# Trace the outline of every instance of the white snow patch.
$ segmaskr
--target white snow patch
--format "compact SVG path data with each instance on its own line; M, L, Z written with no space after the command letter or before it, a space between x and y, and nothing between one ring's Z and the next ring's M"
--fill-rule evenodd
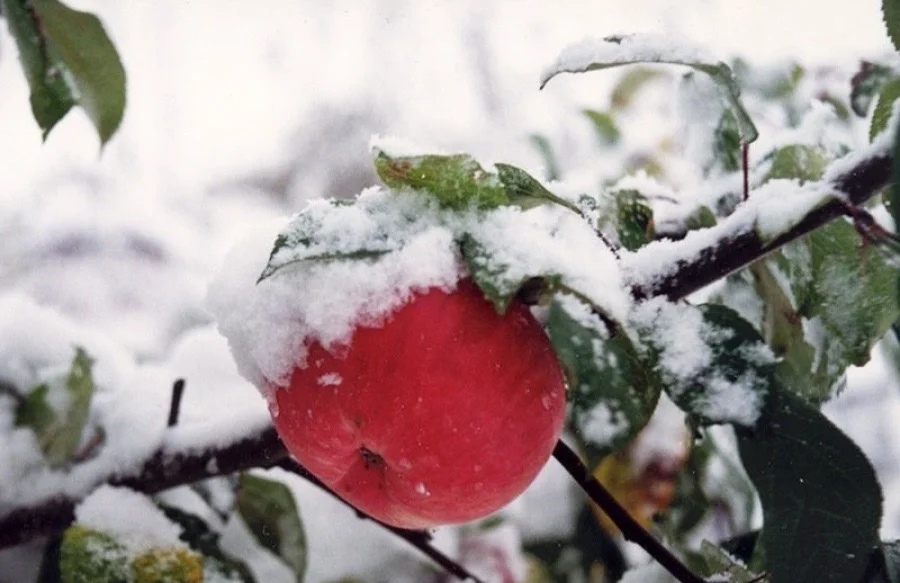
M630 425L627 418L619 412L613 410L604 403L598 403L583 415L578 418L581 434L588 442L599 447L607 446L617 437L629 429Z
M126 488L103 485L98 488L75 509L76 523L89 528L110 534L130 551L137 554L155 548L188 548L179 538L180 528L165 517L147 496Z

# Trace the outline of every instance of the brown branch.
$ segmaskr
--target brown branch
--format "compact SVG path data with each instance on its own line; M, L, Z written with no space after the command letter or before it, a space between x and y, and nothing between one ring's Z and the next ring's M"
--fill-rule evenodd
M657 296L666 296L673 300L681 299L737 270L747 266L785 245L809 233L844 214L848 204L860 205L886 187L891 179L892 157L890 148L877 148L847 170L830 180L829 185L838 195L844 195L845 199L835 199L810 213L791 229L771 241L764 241L755 230L751 219L743 228L724 235L713 244L661 268L658 274L640 273L641 281L632 285L632 295L639 300ZM645 253L658 253L660 249L651 247ZM675 247L681 245L681 241L669 243ZM634 256L639 256L643 251L638 251Z
M594 502L600 507L620 530L626 539L640 546L674 577L683 583L706 583L706 581L692 571L679 559L633 518L630 514L592 474L575 452L562 441L558 441L552 454L590 498Z

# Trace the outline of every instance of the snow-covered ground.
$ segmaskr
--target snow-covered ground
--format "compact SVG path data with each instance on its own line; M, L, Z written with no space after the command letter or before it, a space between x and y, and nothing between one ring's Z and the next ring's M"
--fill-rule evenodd
M29 111L27 90L10 36L0 25L0 236L0 329L17 332L0 338L0 367L8 369L27 352L23 376L59 349L59 339L41 336L64 319L65 333L96 349L107 425L121 437L119 464L138 458L160 445L172 380L185 377L187 386L181 426L202 421L237 432L265 421L265 401L238 373L205 305L206 286L240 233L297 211L308 198L352 195L375 182L368 146L372 134L403 136L431 151L466 151L485 161L503 161L538 170L543 162L528 136L542 134L554 144L562 170L571 181L593 184L605 169L621 167L621 154L599 157L594 132L578 110L605 107L619 71L560 77L539 92L540 75L565 45L589 36L648 31L692 41L727 59L737 55L754 64L777 66L792 60L845 82L861 58L878 59L890 52L876 0L854 2L693 0L448 1L382 0L366 3L273 0L263 3L212 0L185 2L84 0L71 5L98 13L119 49L128 74L128 106L122 129L101 153L88 119L76 109L43 141ZM408 564L413 551L309 485L287 475L301 505L310 545L310 582L350 575L393 581ZM871 366L851 371L848 390L826 410L866 450L880 472L886 490L885 536L900 535L900 437L895 426L900 407L894 345L879 350ZM515 545L519 537L563 530L572 524L571 486L552 463L535 487L508 510L515 526L496 534L499 546ZM644 95L651 105L624 127L627 149L653 148L680 128L665 84ZM3 478L34 462L21 442L0 451L0 511L54 488L58 477L48 473L29 485ZM10 573L34 573L28 554L0 552L0 582ZM465 532L439 534L436 543L454 553L465 546ZM672 172L702 196L704 188L674 162ZM88 466L67 490L79 495L95 470ZM8 430L12 419L0 419L0 430ZM239 545L247 536L232 532Z

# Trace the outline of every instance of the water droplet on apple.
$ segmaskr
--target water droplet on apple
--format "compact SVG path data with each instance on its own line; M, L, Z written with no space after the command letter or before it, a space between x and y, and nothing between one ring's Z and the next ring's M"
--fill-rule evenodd
M413 467L409 459L405 458L401 458L397 463L399 468L404 471L409 470Z
M420 482L416 484L415 489L417 493L423 496L430 496L430 493L423 482Z
M545 395L541 397L541 402L542 406L545 410L549 410L550 408L551 401L551 397Z

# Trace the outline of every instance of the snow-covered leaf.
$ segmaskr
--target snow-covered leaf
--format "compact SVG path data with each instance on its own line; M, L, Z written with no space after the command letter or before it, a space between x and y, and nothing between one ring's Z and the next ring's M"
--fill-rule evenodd
M31 103L33 115L46 136L55 125L75 104L82 107L96 128L102 145L106 143L118 128L123 117L125 105L125 72L116 50L99 20L91 14L75 10L56 0L2 0L7 22L19 48L20 56L31 91Z
M297 504L289 488L280 482L244 472L240 478L236 506L236 510L260 545L267 549L282 560L293 572L298 582L302 581L306 570L307 560L307 543Z
M758 138L758 131L740 100L740 89L731 69L726 63L716 60L695 47L685 46L653 35L633 34L607 37L601 40L589 40L570 46L563 50L556 62L541 75L541 87L558 74L564 72L578 73L638 63L661 63L687 66L709 75L717 84L727 107L735 116L742 141L749 144Z
M616 205L618 241L622 246L631 251L636 250L654 239L653 211L647 199L637 190L627 189L615 191L613 195Z
M434 199L441 207L462 210L469 208L495 208L509 202L505 189L496 174L487 171L472 157L466 154L393 157L381 150L374 150L375 169L384 184L393 189L414 189Z
M550 191L539 181L523 170L509 164L495 163L498 177L504 188L510 204L517 206L525 210L543 204L550 203L560 205L579 214L579 209L571 203L559 197Z
M660 301L647 303L639 308L637 324L641 340L649 347L658 367L663 388L675 403L701 424L733 423L750 427L757 421L765 396L773 384L775 359L754 327L733 310L723 305L709 304L697 307L685 304L678 305Z
M108 533L77 525L65 531L60 551L60 574L62 583L119 583L130 581L138 583L164 581L174 583L200 583L203 579L203 558L187 548L148 548L136 553Z
M818 180L822 177L830 159L824 149L820 147L801 144L793 144L776 149L764 159L771 165L763 178L763 181L775 179L797 179L801 183Z
M539 273L523 274L514 278L510 278L506 266L492 259L490 252L476 238L469 236L464 236L460 245L461 254L472 277L487 299L493 303L495 308L499 314L504 314L512 301L520 292L526 283L533 282L535 289L532 300L536 303L542 303L540 297L548 293L559 284L560 277L555 274L543 274Z
M764 412L759 423L752 429L738 428L739 451L746 470L756 486L763 505L764 525L760 540L767 558L766 567L776 581L839 583L860 580L872 549L877 545L882 509L882 493L871 464L855 444L816 409L791 392L778 388L769 392Z
M655 408L660 392L658 380L651 369L639 356L632 341L623 329L618 329L611 338L602 321L590 312L590 308L572 296L555 297L550 306L547 325L551 341L568 377L572 420L571 426L587 451L589 463L593 466L609 453L619 449L631 440L646 423Z
M612 110L619 110L626 109L633 101L636 94L650 82L654 80L665 76L663 72L653 68L643 67L634 67L624 73L612 91L610 97L610 102Z

